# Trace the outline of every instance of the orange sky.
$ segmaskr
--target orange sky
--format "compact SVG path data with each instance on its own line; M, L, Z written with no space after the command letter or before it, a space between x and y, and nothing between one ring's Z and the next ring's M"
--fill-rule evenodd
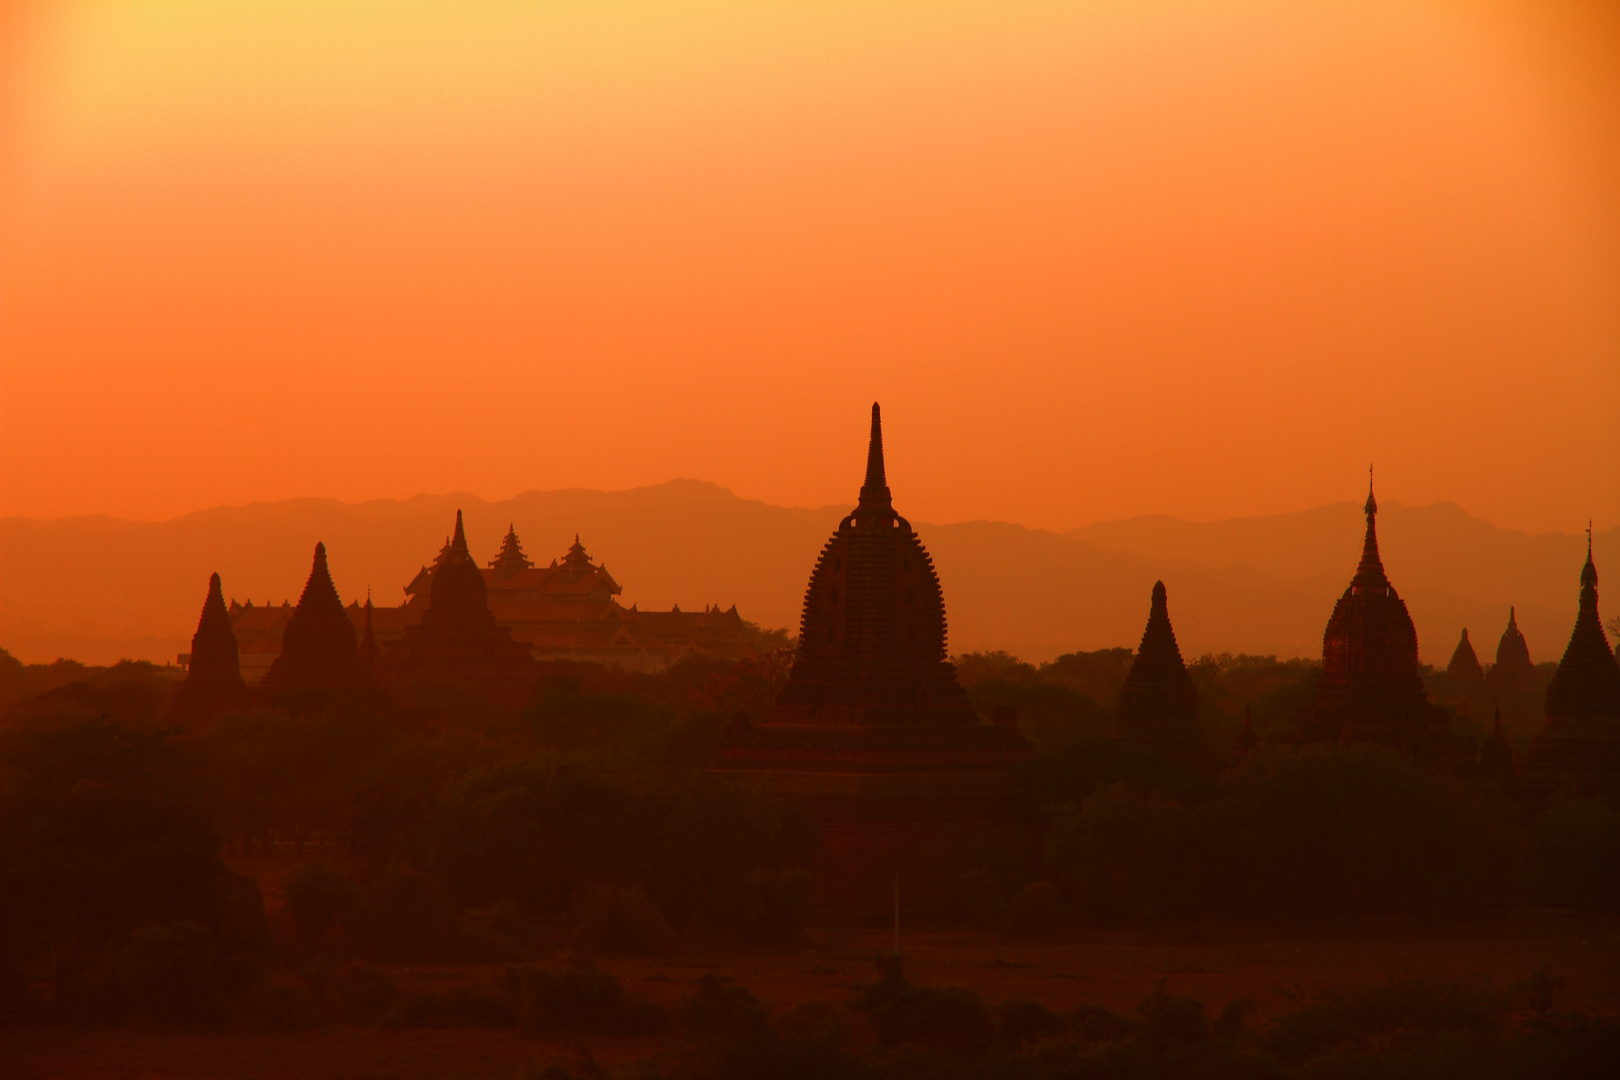
M1216 519L1358 498L1369 459L1379 462L1380 491L1409 505L1447 499L1509 528L1567 531L1620 519L1620 23L1605 4L1408 2L571 4L198 2L7 6L0 60L0 515L165 517L212 505L318 494L352 500L458 490L498 499L526 489L629 486L695 476L777 504L850 502L859 484L867 404L884 402L892 481L902 513L931 522L990 517L1055 528L1147 512Z

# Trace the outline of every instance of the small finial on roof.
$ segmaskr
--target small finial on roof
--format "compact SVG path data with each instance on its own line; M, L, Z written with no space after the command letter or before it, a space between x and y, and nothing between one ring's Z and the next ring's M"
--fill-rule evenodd
M875 401L872 406L868 456L865 478L859 499L860 506L869 510L881 510L892 509L891 494L886 482L886 472L882 437L880 405Z

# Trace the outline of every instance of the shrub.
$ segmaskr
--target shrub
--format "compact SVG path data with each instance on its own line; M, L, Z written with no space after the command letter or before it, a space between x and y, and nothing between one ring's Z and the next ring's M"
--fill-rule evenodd
M380 1022L392 1012L399 1003L400 995L395 982L381 969L365 964L354 963L347 965L335 974L333 982L340 999L344 1018L353 1023L367 1024Z
M988 1049L997 1034L993 1018L977 994L968 989L949 987L923 987L912 984L904 977L900 955L879 955L876 959L880 979L858 991L849 1008L868 1017L880 1041L885 1044L916 1043L937 1050L974 1053Z
M496 1030L510 1030L516 1023L517 1009L511 998L476 988L463 987L443 993L427 993L412 995L403 1002L397 1014L399 1023L406 1028L478 1028Z
M1399 979L1379 985L1332 990L1305 1007L1278 1018L1262 1040L1262 1046L1286 1062L1295 1064L1319 1057L1379 1046L1398 1034L1408 1038L1460 1032L1483 1034L1496 1030L1501 1024L1504 999L1483 980Z
M303 863L294 870L285 883L283 904L301 938L316 945L325 942L359 901L360 891L351 879L338 869L322 863Z
M1620 906L1620 813L1599 799L1573 799L1558 803L1540 815L1535 824L1534 835L1536 850L1545 873L1548 897L1557 902L1611 909Z
M527 966L508 969L500 982L504 991L517 1001L517 1027L524 1032L569 1036L639 1034L658 1030L664 1026L666 1017L656 1006L627 994L619 981L581 957L573 957L557 972Z
M1053 1013L1037 1002L1025 1000L1016 1000L1002 1003L993 1010L998 1030L1003 1041L1013 1045L1028 1045L1059 1035L1066 1031L1068 1026L1061 1017Z
M770 1027L768 1010L763 1001L746 988L736 984L731 977L708 972L695 980L695 994L680 1007L679 1018L683 1026L695 1031L712 1034L718 1033L761 1032Z
M373 886L363 891L346 922L349 937L359 955L374 961L390 960L413 961L439 958L457 952L455 913L430 877L403 866L390 868Z
M572 937L574 946L584 951L647 954L665 950L671 945L673 934L662 915L640 889L626 889L600 883L585 890L583 898L576 903L577 919Z
M119 958L118 974L134 1017L141 1022L163 1026L217 1026L224 1021L223 998L218 976L214 942L207 930L193 923L181 922L167 926L147 928L137 933Z
M1047 839L1047 866L1076 907L1096 918L1154 917L1169 914L1184 892L1177 879L1183 872L1187 832L1186 813L1176 804L1139 795L1116 783L1099 789L1080 806L1059 809Z
M1034 882L1021 891L1008 905L1002 917L1003 931L1011 937L1041 940L1050 940L1070 918L1071 912L1061 901L1057 887L1052 882Z

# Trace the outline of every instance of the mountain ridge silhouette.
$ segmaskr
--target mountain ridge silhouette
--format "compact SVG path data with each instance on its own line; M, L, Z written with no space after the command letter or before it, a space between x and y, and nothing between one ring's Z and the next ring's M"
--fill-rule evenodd
M683 479L618 492L579 488L527 492L497 502L457 493L358 502L309 498L209 508L161 522L129 522L101 515L53 520L0 518L0 645L29 663L64 656L99 664L127 657L169 662L187 646L212 571L223 574L225 596L258 604L296 599L315 541L325 541L342 599L397 604L416 569L432 559L462 508L475 558L486 562L511 523L531 558L543 565L563 552L576 534L624 587L622 602L647 608L732 606L753 622L796 630L805 582L817 553L851 505L798 508L745 499L707 481ZM1296 512L1202 523L1153 514L1058 532L987 520L939 524L912 522L936 561L945 591L952 653L1000 648L1034 661L1077 650L1134 644L1146 619L1151 584L1162 577L1168 587L1170 614L1188 656L1219 650L1318 656L1322 627L1354 568L1362 526L1358 499ZM1412 508L1386 498L1378 520L1386 567L1417 621L1423 661L1443 667L1465 624L1487 663L1513 603L1537 663L1559 657L1574 619L1584 534L1527 534L1498 528L1447 502ZM1601 571L1606 553L1620 549L1620 528L1595 534Z

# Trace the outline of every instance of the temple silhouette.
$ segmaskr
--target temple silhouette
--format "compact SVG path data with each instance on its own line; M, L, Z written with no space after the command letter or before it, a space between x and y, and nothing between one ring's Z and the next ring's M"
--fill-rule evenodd
M981 724L947 657L945 604L931 558L906 520L894 511L886 476L879 405L874 404L864 483L854 510L842 520L815 563L806 589L799 641L787 683L767 717L736 717L720 750L716 771L737 775L807 809L820 828L824 846L821 903L853 913L887 910L897 879L905 884L915 906L926 907L929 891L917 888L944 842L964 828L992 826L1009 814L1007 782L1011 766L1029 756L1030 748L1011 723Z
M524 553L514 527L509 529L498 551L485 568L471 567L483 580L487 609L535 661L566 660L604 664L636 671L658 671L689 656L736 660L750 653L744 639L748 627L734 606L726 610L714 605L698 610L645 611L618 603L622 588L603 565L594 562L577 536L567 552L548 566L536 566ZM404 586L405 601L397 606L364 608L355 601L344 610L358 638L370 634L380 655L392 656L427 618L437 574L452 555L453 537L447 536L437 555ZM243 676L250 686L257 683L280 653L284 634L293 614L292 606L231 601L228 613L241 647ZM465 560L456 552L457 574L471 588ZM386 666L389 679L400 675L397 665Z
M1206 743L1198 723L1200 698L1184 663L1168 614L1167 593L1162 580L1153 586L1149 618L1140 644L1124 684L1119 705L1119 726L1122 739L1201 766L1209 763Z
M1543 791L1560 789L1574 795L1620 797L1620 662L1610 647L1598 610L1598 574L1593 560L1589 533L1586 561L1581 571L1578 612L1568 645L1546 694L1544 725L1530 746L1525 765L1526 778L1532 788Z
M438 559L420 621L406 628L403 639L388 649L381 666L391 683L425 692L448 686L489 696L492 701L518 706L524 703L532 685L534 662L527 646L514 640L510 627L499 623L491 610L484 574L471 557L465 536L462 513L458 509L452 539ZM367 599L366 622L368 641L371 636L374 614Z
M324 543L317 543L310 574L298 603L286 623L279 653L257 687L264 696L289 702L323 696L371 694L378 688L361 661L356 634L331 578Z
M1378 547L1376 528L1377 505L1370 482L1365 508L1366 526L1361 557L1351 582L1335 605L1323 635L1323 672L1318 682L1314 704L1302 727L1308 738L1325 741L1372 742L1430 757L1450 753L1445 712L1429 703L1419 672L1417 635L1411 616L1384 571Z
M242 705L246 701L248 692L241 674L238 644L223 597L220 574L215 573L210 576L209 588L189 653L186 657L187 673L170 706L170 717L183 722L199 720Z

